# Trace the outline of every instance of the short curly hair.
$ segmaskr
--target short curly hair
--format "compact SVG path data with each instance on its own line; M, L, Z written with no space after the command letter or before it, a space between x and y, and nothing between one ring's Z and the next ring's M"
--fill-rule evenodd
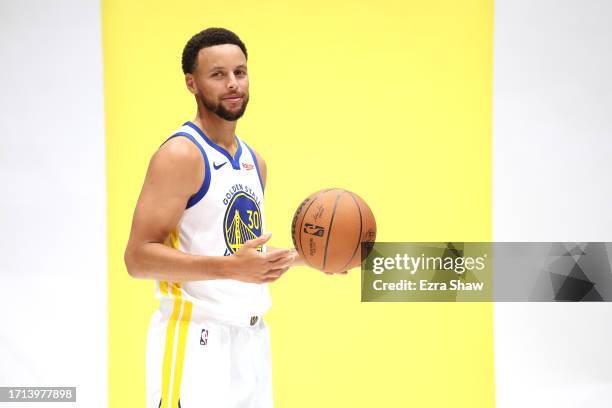
M188 41L183 50L182 57L182 69L184 74L191 73L192 75L197 66L197 55L202 48L225 44L233 44L239 47L242 51L248 60L248 56L245 44L241 40L235 33L224 28L212 27L204 30L196 34Z

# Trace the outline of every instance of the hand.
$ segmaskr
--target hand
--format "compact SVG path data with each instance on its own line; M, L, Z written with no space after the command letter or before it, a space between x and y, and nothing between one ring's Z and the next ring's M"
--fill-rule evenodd
M266 243L271 238L271 233L269 233L257 238L247 241L232 255L228 258L228 274L231 279L253 283L267 283L275 281L291 267L295 259L296 254L291 249L280 249L264 253L258 251L257 248Z
M303 258L299 255L298 251L294 248L290 248L291 253L294 254L294 260L291 266L293 267L296 266L305 266L307 265ZM276 248L269 245L267 247L267 251L268 253L275 252L280 250L284 250L281 248Z
M299 254L296 249L293 248L289 250L295 255L294 260L291 266L309 266L305 261ZM327 272L321 271L324 273L328 275L347 275L349 271L345 270L342 270L344 271L332 272ZM276 248L269 246L267 247L268 253L270 253L283 250L283 249Z

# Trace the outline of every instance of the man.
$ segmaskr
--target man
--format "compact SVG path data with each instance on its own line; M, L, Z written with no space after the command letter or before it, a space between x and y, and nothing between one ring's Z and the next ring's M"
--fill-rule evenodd
M266 180L266 164L263 158L235 135L237 121L244 113L249 100L249 89L246 46L233 32L219 28L209 28L192 37L183 50L182 65L187 87L196 98L197 112L195 119L182 125L159 149L152 158L135 211L131 233L125 254L125 261L129 274L136 278L155 279L160 306L151 319L147 341L147 408L236 407L272 407L272 395L268 332L262 317L271 304L266 284L276 280L293 265L303 264L294 250L265 248L271 234L264 234L264 191Z

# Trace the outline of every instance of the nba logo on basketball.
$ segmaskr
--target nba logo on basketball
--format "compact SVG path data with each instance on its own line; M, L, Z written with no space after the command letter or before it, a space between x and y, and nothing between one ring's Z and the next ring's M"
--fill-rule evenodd
M204 346L208 345L207 344L208 338L208 329L202 329L201 333L200 344Z

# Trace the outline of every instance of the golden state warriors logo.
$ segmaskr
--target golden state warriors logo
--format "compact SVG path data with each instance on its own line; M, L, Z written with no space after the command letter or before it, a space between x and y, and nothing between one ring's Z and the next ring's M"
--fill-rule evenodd
M241 246L244 242L261 236L262 228L262 217L259 205L255 199L249 194L241 190L233 196L229 202L225 215L224 222L224 231L225 241L227 246L226 255L234 254Z

